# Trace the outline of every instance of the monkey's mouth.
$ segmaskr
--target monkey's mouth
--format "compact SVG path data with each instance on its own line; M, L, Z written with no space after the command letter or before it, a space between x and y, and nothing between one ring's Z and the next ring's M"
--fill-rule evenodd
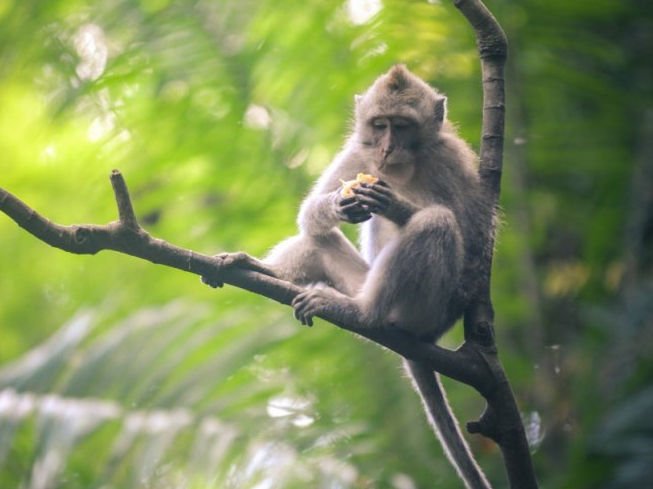
M380 165L377 165L377 170L382 172L386 170L396 169L404 165L404 161L400 159L396 158L387 158L382 161Z

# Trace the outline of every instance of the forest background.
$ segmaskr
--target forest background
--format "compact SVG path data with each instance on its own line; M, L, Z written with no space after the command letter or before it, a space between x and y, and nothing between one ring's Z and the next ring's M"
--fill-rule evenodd
M342 142L351 121L353 97L393 64L401 61L449 96L449 114L467 140L478 149L481 111L480 69L471 28L450 2L405 0L113 0L0 0L0 185L58 223L104 223L117 218L108 176L113 167L124 173L141 223L155 236L202 253L242 250L259 255L295 230L294 218L300 201ZM321 321L310 330L293 321L290 309L237 289L210 290L194 276L114 253L78 257L50 248L0 215L0 488L136 488L455 488L461 486L426 425L418 400L400 371L398 357ZM497 343L524 417L542 488L644 488L653 476L653 91L653 4L644 0L548 1L487 1L509 37L506 148L501 206L503 219L493 273ZM469 388L446 381L452 404L462 423L482 413L482 399ZM507 485L496 446L477 436L470 443L497 488ZM462 341L460 327L443 340L452 349Z

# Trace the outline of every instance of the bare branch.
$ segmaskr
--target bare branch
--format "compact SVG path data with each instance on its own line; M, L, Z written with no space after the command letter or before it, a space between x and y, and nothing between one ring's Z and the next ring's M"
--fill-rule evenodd
M9 192L0 187L0 209L24 229L49 245L75 254L94 254L102 250L112 250L191 273L219 278L226 283L272 299L286 305L290 305L294 297L301 292L302 288L288 282L254 271L236 267L224 267L220 258L213 257L175 246L163 240L152 237L138 224L125 180L119 171L115 170L110 175L120 219L105 225L81 225L63 226L46 219ZM355 315L343 313L338 317L323 316L322 318L340 327L377 343L409 359L422 361L438 372L470 385L481 391L487 391L491 373L479 356L474 362L474 352L463 348L453 351L429 344L392 325L381 325L377 328L363 328Z
M139 227L133 208L126 183L121 173L117 170L113 170L110 177L116 200L120 222L124 225L132 229L138 229Z
M481 0L452 0L474 29L481 63L483 87L483 114L479 172L486 192L489 209L488 219L492 219L499 200L502 169L504 135L505 107L504 70L508 47L507 39L499 24ZM477 341L482 344L493 341L493 326L494 314L490 297L490 285L494 243L488 243L479 279L480 285L477 300L469 309L465 315L465 334L468 339Z
M511 489L534 489L538 487L528 445L519 411L504 370L493 347L494 343L494 314L490 294L491 269L493 257L493 243L488 243L480 276L479 292L464 317L466 339L475 345L487 347L489 353L483 356L492 372L491 391L483 393L488 403L486 411L478 422L467 425L471 432L480 433L495 440L501 448ZM483 116L479 171L485 190L490 210L495 211L499 201L503 154L505 109L504 71L508 45L506 36L498 23L481 0L452 0L474 29L481 63L483 87Z

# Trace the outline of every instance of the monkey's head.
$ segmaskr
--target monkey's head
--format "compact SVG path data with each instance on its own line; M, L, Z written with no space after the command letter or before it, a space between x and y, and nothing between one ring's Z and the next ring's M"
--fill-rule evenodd
M402 65L396 65L387 73L379 77L364 94L356 96L356 124L355 129L357 140L373 162L380 174L406 179L412 175L419 160L420 149L425 145L434 141L443 124L446 114L446 98Z

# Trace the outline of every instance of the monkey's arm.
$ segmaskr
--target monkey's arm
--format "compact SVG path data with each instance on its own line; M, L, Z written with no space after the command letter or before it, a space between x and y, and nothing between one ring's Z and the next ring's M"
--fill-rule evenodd
M392 190L388 184L382 181L380 181L375 184L363 184L359 187L353 190L356 195L358 200L363 208L368 210L370 213L382 215L399 226L404 226L410 219L420 208Z

